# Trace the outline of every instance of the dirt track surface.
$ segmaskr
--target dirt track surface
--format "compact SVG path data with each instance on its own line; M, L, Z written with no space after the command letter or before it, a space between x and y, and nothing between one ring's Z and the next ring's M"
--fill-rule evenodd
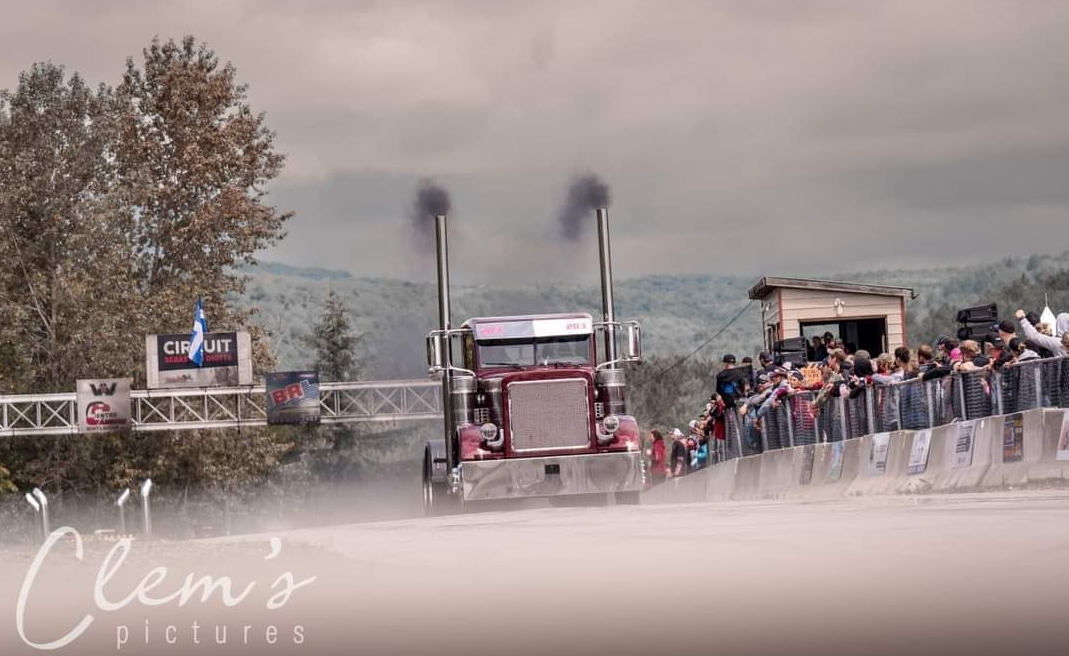
M1065 653L1069 648L1069 496L1063 492L852 499L826 503L762 502L599 508L550 508L308 529L208 543L134 543L126 570L109 587L111 598L123 597L151 567L167 564L170 578L158 590L174 591L186 573L228 575L238 581L259 580L262 589L234 608L208 604L146 608L135 604L111 614L93 610L92 587L104 550L87 548L85 562L74 564L71 547L57 548L44 571L71 590L44 621L46 603L54 593L44 581L29 605L38 612L30 626L37 636L50 637L72 626L88 604L98 620L75 646L57 653L502 654L659 654L730 653L849 654L920 653L958 654ZM14 601L32 553L4 558L0 638L4 653L31 653L14 632ZM287 568L298 578L318 577L280 610L265 611L266 589ZM283 555L268 561L270 537L282 537ZM228 625L228 644L219 646L210 631ZM129 626L128 642L117 648L119 626ZM200 643L194 645L189 624L201 624ZM176 625L177 645L166 644L169 625ZM277 642L267 642L268 627L277 626ZM148 620L148 645L140 634ZM304 640L294 642L298 625Z

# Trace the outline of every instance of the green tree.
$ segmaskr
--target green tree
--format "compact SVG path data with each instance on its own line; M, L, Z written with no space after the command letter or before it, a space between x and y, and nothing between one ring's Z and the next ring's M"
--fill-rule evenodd
M104 86L93 91L76 73L68 78L61 66L41 62L20 75L16 90L0 92L0 259L6 266L0 289L0 384L12 391L69 391L78 376L118 374L125 370L115 357L124 351L123 334L116 330L129 287L124 268L115 265L124 248L111 193L116 180L112 154L116 140L114 94Z
M17 89L0 93L0 258L9 268L0 283L0 384L4 392L72 391L75 378L141 374L145 333L189 330L194 298L203 294L210 325L216 329L250 329L258 364L262 369L270 360L257 327L248 324L253 310L234 309L229 302L243 293L245 280L236 267L253 262L252 254L279 241L288 213L279 213L266 202L266 184L281 172L285 156L274 152L274 133L266 128L264 116L253 112L232 64L220 64L214 52L188 36L180 42L153 40L138 64L129 58L119 87L91 89L76 73L68 77L61 66L39 63L20 75ZM209 488L223 480L259 481L289 447L287 440L263 430L225 439L206 431L173 437L113 436L82 440L35 436L0 442L0 459L19 486L38 485L79 494L115 488L146 474L160 481L171 472L179 472L187 483Z
M236 81L236 69L229 63L221 64L214 52L188 35L180 42L154 40L143 52L142 67L128 58L122 82L116 90L120 111L120 144L115 158L123 183L121 191L124 206L136 217L129 229L130 267L140 293L138 325L185 329L193 297L203 295L214 325L249 328L254 334L257 363L262 367L269 364L270 357L257 328L247 323L254 310L238 310L227 304L227 298L243 294L246 278L233 270L241 263L254 264L253 254L283 238L282 225L292 214L278 212L266 202L266 185L281 172L286 157L274 151L274 133L266 127L264 113L254 113L247 101L247 86Z
M315 351L315 365L318 369L321 380L328 381L344 381L356 377L360 371L356 355L356 347L361 337L353 332L347 310L331 287L326 298L324 310L319 322L314 326L312 331L305 339L306 344Z
M141 374L144 333L188 330L194 297L202 294L212 327L253 332L256 362L261 369L271 362L259 328L248 322L254 309L236 309L227 302L243 293L245 278L234 269L283 237L282 224L291 214L278 212L266 202L266 184L281 172L285 157L273 151L274 134L266 127L264 115L253 113L232 64L220 64L214 52L187 36L181 43L152 41L139 65L129 58L119 87L90 89L76 73L67 78L61 66L39 63L20 75L17 90L0 94L0 259L10 267L0 287L0 384L10 391L70 391L77 377Z

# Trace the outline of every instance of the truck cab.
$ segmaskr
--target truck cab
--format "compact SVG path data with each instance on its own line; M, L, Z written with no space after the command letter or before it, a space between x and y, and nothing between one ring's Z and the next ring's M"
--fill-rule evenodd
M432 515L464 504L503 499L614 494L618 501L636 503L644 482L638 425L626 408L625 364L641 362L641 330L637 322L615 320L607 208L596 208L601 279L603 321L595 322L590 314L578 313L472 318L456 329L451 324L447 216L435 216L439 328L427 335L428 368L442 383L443 437L426 443L423 461L424 508Z
M473 318L446 336L435 330L430 337L431 369L441 376L445 373L436 349L461 346L455 360L463 365L452 369L450 401L455 431L456 466L449 472L440 472L438 485L465 501L603 493L637 493L644 485L637 420L627 413L624 370L614 366L640 359L640 333L637 323L609 325L595 322L589 313L562 314ZM598 333L617 341L626 336L626 355L614 362L603 358L599 364ZM425 492L434 503L434 489Z

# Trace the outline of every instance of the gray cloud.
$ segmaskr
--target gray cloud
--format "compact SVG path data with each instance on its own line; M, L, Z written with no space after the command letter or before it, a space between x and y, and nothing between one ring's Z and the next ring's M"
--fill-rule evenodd
M774 1L529 3L319 2L147 3L102 0L92 3L26 2L7 9L0 30L0 87L14 86L17 73L35 60L53 59L97 82L117 82L126 55L136 54L154 36L197 35L236 65L256 110L264 110L290 163L271 193L281 208L297 210L286 241L264 257L390 276L424 277L432 268L411 255L406 218L418 179L432 175L448 188L464 219L453 222L457 280L596 280L585 244L561 245L554 239L561 191L575 174L594 169L613 185L613 238L618 276L663 272L781 274L963 262L1007 254L1062 249L1069 236L1064 175L1069 156L1069 86L1060 83L1069 71L1069 6L1059 3L960 0L951 2ZM1011 242L974 229L1011 225L1024 236Z

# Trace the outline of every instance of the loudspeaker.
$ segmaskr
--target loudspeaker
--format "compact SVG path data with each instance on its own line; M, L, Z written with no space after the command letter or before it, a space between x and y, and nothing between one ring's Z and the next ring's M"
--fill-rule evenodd
M805 367L808 363L805 351L801 352L777 352L774 356L774 363L781 367L784 363L789 362L796 367Z
M957 322L962 324L993 323L998 321L998 311L997 304L993 303L992 304L973 307L960 310L957 313Z
M797 337L778 341L773 346L773 350L780 353L789 352L805 352L807 348L806 340L805 337Z
M981 324L977 325L962 325L957 332L957 339L960 341L971 339L979 342L987 341L992 334L998 336L997 327L987 324Z

